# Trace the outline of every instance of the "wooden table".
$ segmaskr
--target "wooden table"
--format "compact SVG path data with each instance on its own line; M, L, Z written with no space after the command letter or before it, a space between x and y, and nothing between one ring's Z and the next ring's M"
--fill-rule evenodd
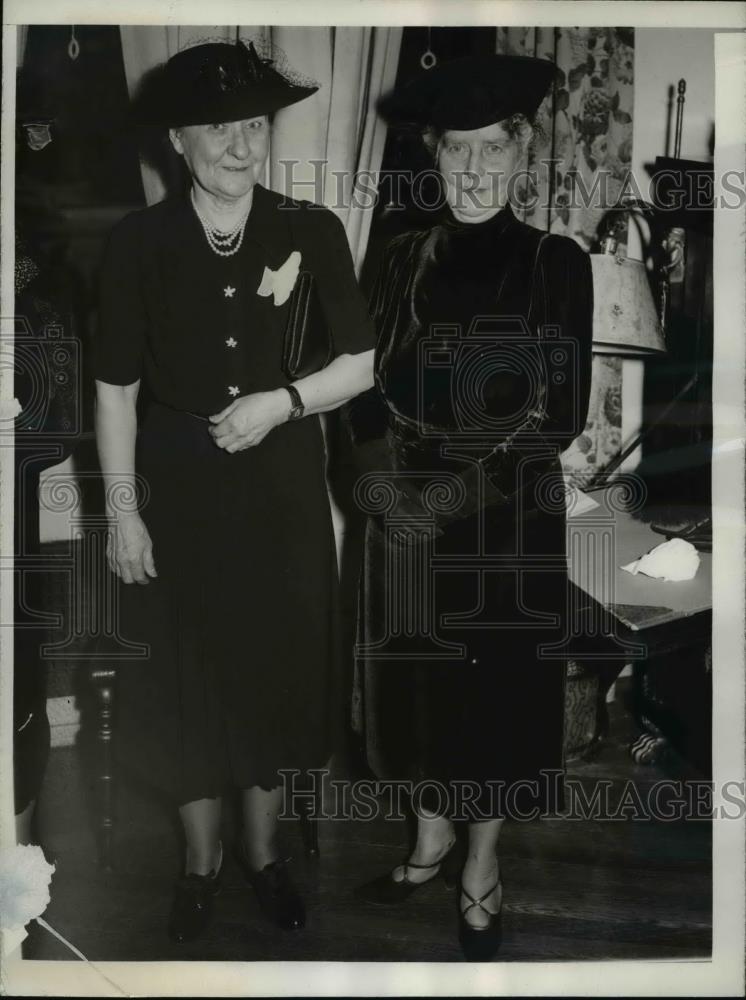
M600 504L594 510L568 519L568 535L569 569L572 582L612 613L625 628L635 632L644 631L646 640L651 637L647 630L665 624L698 615L711 609L711 553L700 552L700 565L694 578L690 581L672 582L657 580L641 574L635 575L620 569L666 540L665 536L653 531L648 524L623 511L612 511L604 500L604 493L600 491L592 495ZM591 553L601 554L611 542L610 564L599 558L590 561L586 556Z
M642 733L630 749L637 761L651 764L669 747L665 734L667 709L655 695L651 681L651 665L669 660L682 650L701 649L703 664L707 658L711 640L711 553L699 552L700 564L693 580L669 583L621 569L664 541L665 537L624 510L614 509L613 499L606 490L591 495L600 504L593 510L568 518L568 547L571 588L571 620L575 622L575 632L570 639L571 658L592 664L599 676L599 737L603 736L606 723L605 696L624 665L633 663L636 682L633 709ZM712 720L703 718L702 726L709 726Z

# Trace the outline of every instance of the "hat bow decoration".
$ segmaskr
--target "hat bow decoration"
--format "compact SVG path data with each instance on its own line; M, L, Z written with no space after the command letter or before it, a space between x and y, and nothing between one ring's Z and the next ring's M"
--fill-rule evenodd
M215 84L216 88L224 93L230 93L247 87L253 84L262 82L266 77L265 66L271 65L271 60L262 60L258 55L252 41L247 44L247 57L239 64L229 66L222 62L215 63L206 56L200 71L200 76L207 85Z

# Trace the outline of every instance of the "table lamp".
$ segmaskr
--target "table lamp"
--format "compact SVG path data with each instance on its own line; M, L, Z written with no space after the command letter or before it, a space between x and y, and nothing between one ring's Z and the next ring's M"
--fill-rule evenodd
M643 357L667 350L644 263L612 252L590 254L593 275L594 297L593 326L593 352L630 357Z
M601 242L605 252L590 254L594 292L593 331L593 352L624 357L648 357L667 351L663 331L653 296L644 262L628 258L619 253L617 240L613 231ZM585 487L586 491L604 486L611 476L637 447L651 428L640 432L609 464L599 471ZM662 419L669 410L670 405L658 419Z

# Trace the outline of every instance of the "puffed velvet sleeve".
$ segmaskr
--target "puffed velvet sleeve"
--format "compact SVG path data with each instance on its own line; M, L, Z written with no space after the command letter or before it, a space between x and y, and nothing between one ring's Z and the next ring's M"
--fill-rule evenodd
M316 288L332 339L335 355L363 353L375 347L374 329L365 298L359 287L347 238L343 224L333 212L325 208L304 203L300 214L303 266L311 269L316 281Z
M573 239L550 234L544 240L538 255L535 293L544 327L556 329L561 345L569 350L569 363L563 371L559 368L555 370L548 355L547 360L548 381L543 417L537 425L537 432L564 451L584 429L590 396L592 357L593 281L589 255ZM567 377L554 378L561 374Z
M137 212L125 217L112 230L104 254L100 276L98 325L94 346L93 376L98 380L115 385L129 385L141 378L147 328L147 319L143 296L140 270L142 258L140 237L142 213Z
M377 383L370 389L356 397L345 407L344 416L354 448L355 464L360 474L390 469L392 465L392 452L388 438L389 412ZM402 292L395 278L406 265L407 234L393 239L384 250L370 297L369 309L378 344L386 334L389 321L389 312L394 304L393 299Z
M454 516L444 516L444 521L460 519L476 511L481 504L499 505L514 501L520 493L531 507L530 488L545 467L535 457L556 455L567 448L584 427L588 408L591 381L593 296L592 273L588 254L572 239L550 234L544 239L538 252L534 277L533 302L538 322L547 329L552 328L558 336L556 343L568 360L555 371L552 362L553 349L546 350L546 380L542 404L527 416L526 421L483 458L462 477L466 495L464 502Z

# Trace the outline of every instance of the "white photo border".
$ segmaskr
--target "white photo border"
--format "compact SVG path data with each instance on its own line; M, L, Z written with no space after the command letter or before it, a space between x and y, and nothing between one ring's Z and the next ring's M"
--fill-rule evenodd
M347 996L394 995L597 995L743 995L744 979L744 819L713 821L713 951L711 960L667 961L462 964L302 962L224 963L139 963L25 962L15 955L2 964L3 990L11 995L118 995L97 972L98 968L127 995L192 996L197 983L202 996L332 995ZM725 33L716 35L716 177L728 169L743 171L746 124L746 15L742 4L697 2L500 2L496 0L357 0L331 0L313 5L295 0L218 0L207 7L203 0L125 0L105 7L95 0L6 0L3 11L3 147L10 150L14 132L16 24L201 24L208 18L223 24L268 24L609 25L723 28ZM744 214L720 209L716 210L714 263L715 313L713 512L714 516L713 778L717 789L725 779L744 782L744 390L746 326ZM0 628L0 847L13 842L12 773L12 629ZM13 234L14 169L12 155L2 159L2 317L13 317ZM9 449L0 449L0 546L12 552L12 463ZM1 621L12 621L12 596L4 586L0 592ZM13 398L13 385L6 372L0 393L3 406ZM10 319L2 319L2 336L12 338Z

